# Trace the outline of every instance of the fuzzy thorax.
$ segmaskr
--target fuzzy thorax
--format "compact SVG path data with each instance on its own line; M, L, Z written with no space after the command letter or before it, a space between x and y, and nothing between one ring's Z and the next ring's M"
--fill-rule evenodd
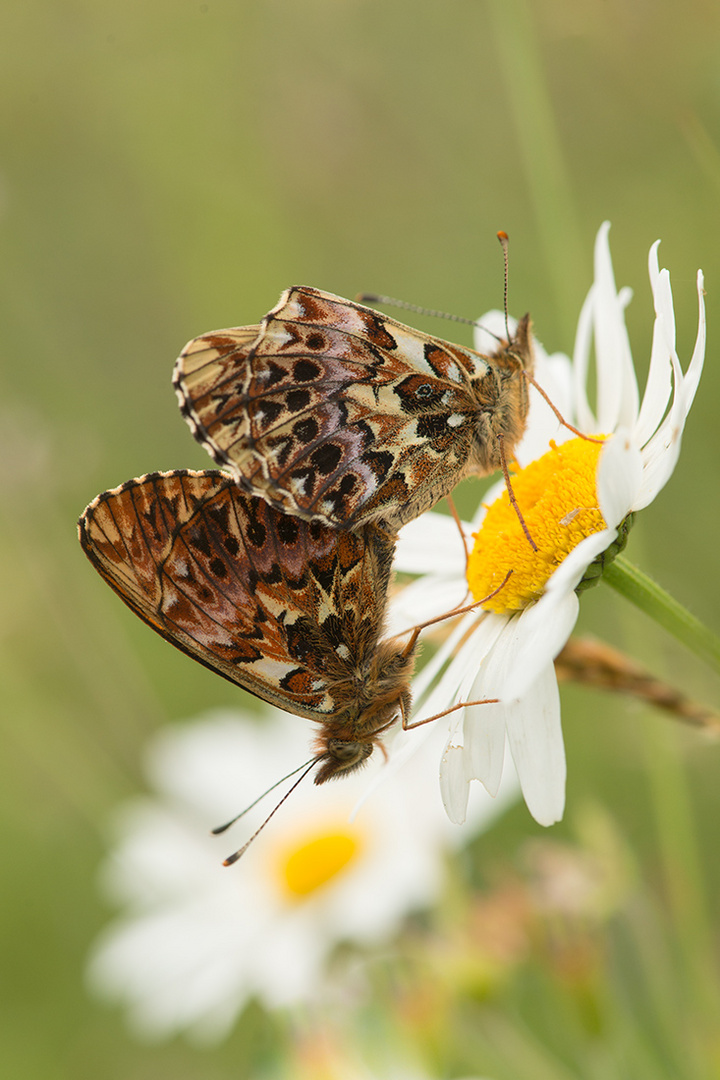
M526 314L518 324L515 335L509 342L505 342L489 359L489 369L482 378L474 381L474 389L479 406L475 429L472 460L479 475L486 475L502 467L498 436L502 437L505 455L511 457L517 444L524 434L529 404L528 384L522 372L533 375L534 363L530 317Z

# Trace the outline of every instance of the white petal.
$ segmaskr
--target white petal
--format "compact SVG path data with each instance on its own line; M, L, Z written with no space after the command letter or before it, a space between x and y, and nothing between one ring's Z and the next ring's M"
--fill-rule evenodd
M673 471L679 457L681 438L686 416L682 391L683 377L678 358L673 350L671 357L673 371L674 391L672 404L669 412L642 451L643 461L643 475L641 487L636 497L633 508L639 510L648 505L667 482Z
M650 248L649 271L656 315L653 330L653 337L649 372L641 409L634 435L637 445L644 446L658 426L667 408L672 386L672 374L671 353L668 349L667 336L663 328L674 323L669 277L667 271L659 272L657 259L658 241Z
M704 361L705 345L705 316L702 272L698 271L697 281L698 297L698 331L691 361L684 377L674 346L674 318L671 295L665 297L661 311L656 322L656 334L659 341L658 349L665 357L668 371L672 370L674 388L673 399L670 411L647 441L643 451L644 472L642 486L634 505L634 509L641 509L648 505L667 482L673 471L678 460L683 429L696 392ZM665 281L669 295L669 278L664 270L658 277L658 291Z
M487 696L499 697L505 704L525 695L530 687L565 644L576 621L579 607L577 596L573 590L563 594L551 593L510 620L506 629L488 656L485 665L485 686L493 691Z
M570 436L568 429L563 428L554 412L536 389L531 385L529 392L529 411L525 434L515 449L515 458L522 468L547 451L551 438L560 443ZM575 419L573 404L573 370L569 358L563 354L557 353L536 362L535 379L567 422L574 423Z
M429 511L404 526L399 532L394 563L395 570L411 573L453 574L459 571L464 574L465 558L463 543L454 520L449 516Z
M573 352L573 365L575 412L578 426L585 432L594 432L599 431L598 423L589 405L587 394L587 384L589 375L593 312L596 292L596 286L592 285L581 309Z
M468 780L477 779L482 783L491 796L496 796L503 773L506 717L506 707L500 703L475 706L465 709L463 724L465 752L465 775ZM471 699L475 699L475 694L471 692Z
M324 932L318 932L290 909L282 920L278 920L273 924L272 931L263 943L262 962L258 963L255 977L259 996L270 1009L288 1005L309 995L313 987L318 985L322 963L331 945L333 928L326 925Z
M439 711L453 703L468 668L475 670L481 663L484 653L486 634L484 615L479 621L476 613L467 613L413 681L413 695L418 701L448 664L432 694L414 714L413 719L422 719ZM461 641L463 643L457 654L453 656Z
M464 748L454 739L450 739L441 759L440 772L440 785L442 800L448 816L453 823L462 824L466 818L469 793L469 783L465 775Z
M629 431L620 429L607 440L601 450L597 474L597 486L599 507L605 521L609 528L616 528L634 507L643 479L643 457L639 448L633 445Z
M462 572L452 577L425 575L405 586L391 598L388 623L388 634L397 635L420 623L447 613L460 606L467 600L468 604L473 600L468 595L468 587L464 575L464 559Z
M489 355L497 351L499 342L506 339L506 331L505 316L502 311L494 309L485 313L475 324L473 332L475 350L484 355ZM511 336L515 333L517 326L517 320L509 316L508 325Z
M683 392L685 412L686 416L692 405L702 371L704 362L706 339L706 330L704 296L704 279L702 271L698 269L697 278L698 304L699 308L698 319L698 330L692 358L685 376Z
M553 665L549 664L530 688L526 695L508 708L507 719L508 740L526 803L532 815L540 824L548 826L562 819L565 800L566 764L560 717L560 703L556 677Z
M598 420L601 430L611 432L620 424L633 428L637 419L638 405L638 390L624 316L624 297L619 297L616 289L608 241L609 222L605 222L598 232L595 247L595 265L594 324L597 376Z

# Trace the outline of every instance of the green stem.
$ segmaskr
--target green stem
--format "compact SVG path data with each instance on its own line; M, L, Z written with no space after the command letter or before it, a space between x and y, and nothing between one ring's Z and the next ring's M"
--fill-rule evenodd
M706 661L716 672L720 673L720 639L664 590L645 574L630 563L623 556L619 556L603 571L603 580L640 608L697 655Z

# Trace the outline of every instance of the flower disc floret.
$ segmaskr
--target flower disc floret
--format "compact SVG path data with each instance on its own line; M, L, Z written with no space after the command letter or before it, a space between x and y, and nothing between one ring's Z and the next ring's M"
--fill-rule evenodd
M541 596L547 581L566 557L583 539L606 528L598 503L596 476L602 443L576 438L560 445L552 442L548 452L514 475L512 489L526 525L538 550L532 548L506 490L488 508L468 562L468 583L474 597L479 600L492 593L512 570L506 585L483 608L501 614L521 610Z
M343 871L354 858L359 848L358 838L347 830L330 831L307 838L302 843L296 844L282 852L278 865L280 876L287 893L297 898L304 898L322 887Z

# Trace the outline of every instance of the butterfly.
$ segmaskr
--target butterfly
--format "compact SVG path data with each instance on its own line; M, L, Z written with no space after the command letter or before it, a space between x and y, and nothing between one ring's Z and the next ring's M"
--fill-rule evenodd
M317 742L315 783L321 783L359 767L380 743L379 737L399 716L408 717L416 635L407 644L381 639L395 543L373 527L357 532L341 532L279 512L260 499L241 490L234 479L221 471L150 473L97 496L83 512L78 524L80 544L98 572L132 610L167 641L213 671L264 700L322 725Z
M342 529L361 529L370 522L391 535L446 494L465 476L490 474L510 459L525 427L529 401L525 372L531 375L534 362L529 317L522 318L511 341L502 341L493 355L484 355L417 331L370 308L310 287L291 287L259 325L214 331L189 341L176 363L173 380L181 411L195 435L217 463L233 472L241 486L287 513Z

